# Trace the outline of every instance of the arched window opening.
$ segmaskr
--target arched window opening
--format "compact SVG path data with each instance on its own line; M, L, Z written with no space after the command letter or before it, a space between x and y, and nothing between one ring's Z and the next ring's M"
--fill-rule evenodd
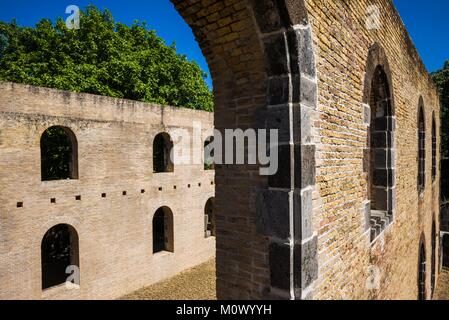
M153 229L153 253L156 253L164 251L170 252L174 252L174 244L173 221L173 214L171 210L166 207L162 207L157 210L154 216L152 225Z
M73 269L67 267L76 267L79 271L79 255L78 236L76 230L70 226L65 224L61 224L51 228L44 236L41 245L42 280L42 289L44 290L59 285L64 284L72 273ZM79 279L74 278L73 283L79 284Z
M449 268L449 235L445 234L443 235L442 244L442 256L443 264L442 262L443 267L448 268Z
M159 133L155 138L153 144L153 173L174 172L174 166L171 158L171 154L173 147L173 143L170 136L166 133Z
M392 222L394 189L395 186L393 145L394 141L394 116L391 93L387 76L382 66L377 66L374 72L371 84L369 99L369 105L371 114L368 141L369 149L368 192L368 198L370 202L371 217L370 222L372 231L371 234L372 241Z
M210 198L207 202L205 206L204 217L205 234L205 238L214 237L215 237L215 221L214 202L214 198Z
M42 134L40 142L41 154L41 180L46 181L72 179L78 179L78 149L76 136L68 127L55 126L50 128L49 128Z
M421 244L419 256L418 287L418 300L426 300L426 255L425 248L424 244Z
M426 137L425 118L423 102L421 97L420 102L419 110L418 129L418 151L419 149L418 156L419 161L418 164L418 188L420 193L424 192L425 186L425 171L426 141Z
M215 170L214 155L213 143L214 139L213 137L209 137L205 140L204 145L204 170Z
M431 242L432 258L431 264L432 262L431 269L431 294L433 298L433 296L435 291L436 279L436 253L437 255L436 248L437 250L436 243L437 239L435 222L434 220L432 227L432 238Z
M435 181L437 172L437 132L436 125L435 116L433 116L432 123L432 181Z

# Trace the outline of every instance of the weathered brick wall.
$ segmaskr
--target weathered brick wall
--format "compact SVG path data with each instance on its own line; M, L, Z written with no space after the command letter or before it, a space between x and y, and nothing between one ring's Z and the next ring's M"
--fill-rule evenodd
M204 141L212 132L214 114L187 109L157 106L143 103L0 82L0 299L103 299L114 298L158 281L212 258L215 252L215 238L204 238L204 207L208 199L214 196L214 171L204 171L203 164L175 166L174 173L153 174L153 139L159 132L169 132L181 128L192 131L193 120L202 124ZM71 224L78 231L81 280L81 290L66 291L65 286L41 291L41 243L43 235L52 227L60 223ZM78 143L79 180L41 182L40 139L43 132L52 125L67 126L75 133ZM168 206L174 214L174 253L164 252L152 255L152 217L160 206ZM202 154L202 145L193 151ZM17 202L23 202L23 208L17 208ZM56 198L56 203L52 204L50 198ZM81 201L74 199L80 195Z
M316 199L314 221L319 233L319 277L315 289L316 299L368 298L383 299L417 299L418 253L420 236L424 232L427 257L427 292L430 293L431 230L433 217L439 231L439 174L432 183L431 172L431 141L432 113L434 113L438 132L440 127L439 103L436 88L425 69L393 4L390 0L368 1L347 1L309 0L306 5L312 27L316 54L319 94L319 105L315 124L317 132L317 178L319 195ZM367 178L363 171L363 150L367 144L367 128L363 123L363 103L364 84L369 48L376 42L386 51L391 76L396 124L395 136L396 170L396 205L394 211L394 221L374 243L370 243L369 230L365 230L364 203L367 199ZM419 96L424 98L426 129L426 186L423 196L419 197L417 187L418 165L418 142L417 133ZM381 24L378 30L366 29L366 8L373 4L377 5L381 14ZM368 290L366 285L371 265L379 268L381 277L379 290Z
M431 228L433 216L439 230L439 173L433 183L431 177L431 131L433 111L439 129L439 107L436 89L425 70L391 1L271 0L171 0L177 9L191 27L209 64L213 78L216 109L215 124L218 130L257 128L280 130L280 170L275 177L260 177L258 165L220 165L216 166L217 252L217 292L219 298L243 299L263 297L333 299L345 298L412 299L417 298L418 252L420 238L424 234L427 257L427 286L430 293ZM371 244L366 214L368 180L363 168L367 140L365 80L368 69L368 52L375 42L385 52L395 118L394 171L396 175L394 196L393 223ZM426 165L426 187L421 197L418 192L417 182L418 172L418 104L423 96L427 132ZM377 4L381 13L381 24L379 30L369 30L365 27L367 6ZM128 162L142 164L138 152L125 161L122 157L114 157L114 164L125 171L119 179L140 175L126 170ZM370 266L380 269L380 284L378 290L368 290L366 284L370 276ZM71 101L69 95L58 110L49 110L45 118L60 117L71 111L63 106ZM144 138L131 141L129 137L111 135L111 139L137 145L146 143ZM108 110L107 126L120 124L108 121L119 119L125 113ZM17 228L23 216L15 215L7 229ZM15 189L6 194L5 204L13 202ZM82 117L84 110L79 107L70 117ZM27 161L35 160L36 152L31 149ZM135 134L142 132L134 124L129 130ZM131 120L141 115L135 111L127 115ZM47 189L42 195L48 197L52 189ZM31 168L30 173L36 174L37 168ZM97 126L106 126L101 120ZM24 135L30 139L35 135Z

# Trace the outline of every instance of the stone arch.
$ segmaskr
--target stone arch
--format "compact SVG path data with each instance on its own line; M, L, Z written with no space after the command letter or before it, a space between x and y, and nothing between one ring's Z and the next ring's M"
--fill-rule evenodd
M427 261L425 245L425 239L423 234L421 238L419 249L418 270L418 300L425 300L427 299L426 278L427 266L426 268Z
M363 101L365 104L369 104L371 93L371 84L377 68L381 66L386 78L386 80L388 83L388 89L390 93L390 103L392 111L393 117L395 114L394 93L393 79L392 79L390 67L386 53L382 46L376 42L369 48L367 62L365 69L365 74L363 96Z
M437 129L436 125L435 112L433 112L432 115L432 182L434 182L436 178L437 172Z
M46 181L72 179L78 179L78 144L76 136L70 128L62 126L53 126L48 128L42 133L40 141L41 161L41 180Z
M49 229L42 238L41 247L41 261L42 283L42 289L45 290L65 283L73 269L68 270L69 267L74 267L78 268L77 274L79 275L79 245L78 234L76 230L73 226L66 224L58 224ZM79 280L74 282L79 285ZM65 272L70 271L69 274Z
M369 50L364 84L363 101L364 122L368 127L367 147L364 157L364 170L367 175L368 183L368 201L366 215L367 219L366 228L371 227L371 238L372 242L392 221L395 201L395 118L394 101L389 64L384 49L376 42Z
M174 228L173 213L170 208L166 207L162 207L157 209L153 217L152 222L152 228L153 250L153 254L164 251L174 253Z
M215 219L214 204L215 200L213 196L207 200L207 201L205 205L204 212L204 234L205 238L214 237L215 237L215 223L216 225Z
M217 220L221 221L220 217L236 217L224 226L217 225L217 293L219 299L260 299L274 296L289 299L310 298L313 294L312 286L317 277L317 237L312 225L312 192L315 185L315 146L312 138L310 117L317 105L317 84L311 27L308 23L306 7L303 0L234 0L222 2L171 0L178 11L192 29L209 65L214 86L215 106L215 128L222 133L226 129L279 129L279 170L275 175L268 177L259 176L259 165L221 165L216 168L216 208ZM230 243L239 243L240 249L251 253L242 260L231 253ZM239 272L244 268L238 268L230 275L228 265L245 265L245 273ZM230 201L239 203L238 218L235 209L225 205ZM247 274L252 272L259 275L257 281L248 279ZM255 221L256 226L244 225L242 221ZM254 267L253 261L257 261L258 267ZM295 200L288 195L295 194ZM238 232L244 228L247 232Z
M421 95L419 99L418 112L418 119L417 123L418 133L418 189L420 194L424 193L425 188L426 172L426 123L424 101Z
M171 155L173 148L173 141L168 133L163 132L156 135L153 141L153 173L174 172L174 166Z

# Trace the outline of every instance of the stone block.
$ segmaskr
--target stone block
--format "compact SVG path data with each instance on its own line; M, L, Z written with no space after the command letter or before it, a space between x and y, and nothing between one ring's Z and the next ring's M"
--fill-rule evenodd
M263 235L273 237L280 239L288 239L290 235L290 219L289 192L281 190L264 190L259 192L257 199L257 220L256 220L258 232Z

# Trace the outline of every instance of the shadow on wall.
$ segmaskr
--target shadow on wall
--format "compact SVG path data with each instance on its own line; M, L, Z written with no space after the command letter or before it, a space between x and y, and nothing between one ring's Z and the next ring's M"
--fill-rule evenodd
M449 158L444 158L446 159L441 160L441 197L442 203L449 202Z
M441 162L441 206L440 210L441 218L441 231L449 232L449 159L443 159ZM443 238L442 248L443 252L443 267L449 267L449 235L444 235Z

